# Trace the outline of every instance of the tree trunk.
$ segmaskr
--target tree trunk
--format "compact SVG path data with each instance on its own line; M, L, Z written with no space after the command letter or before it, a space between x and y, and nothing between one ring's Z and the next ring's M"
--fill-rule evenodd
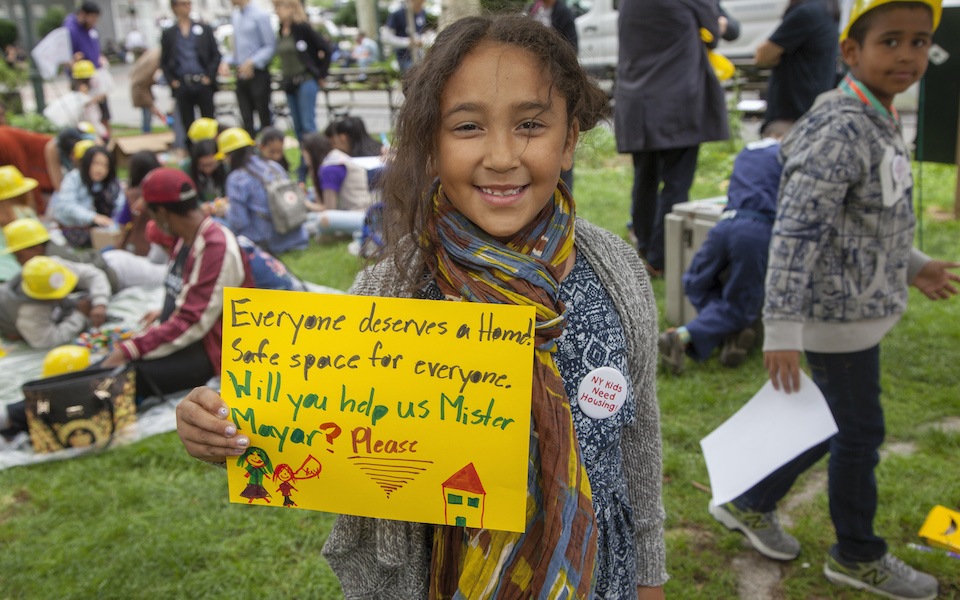
M379 29L377 19L376 4L376 0L356 0L356 5L358 28L366 34L366 36L379 41Z
M451 23L465 16L477 15L481 14L481 4L480 0L441 0L441 13L439 19L439 29L441 30Z

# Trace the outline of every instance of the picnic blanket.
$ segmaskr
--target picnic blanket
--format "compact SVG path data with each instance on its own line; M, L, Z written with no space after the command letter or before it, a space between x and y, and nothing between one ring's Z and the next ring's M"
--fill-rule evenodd
M34 350L22 342L4 342L3 347L7 354L0 359L0 373L5 374L0 379L0 404L5 405L23 400L21 385L40 376L42 361L48 350ZM121 326L135 329L139 328L139 319L150 310L157 310L162 307L164 292L162 286L134 286L118 293L111 298L108 309L108 322L105 327ZM167 397L145 412L138 414L136 423L116 433L110 447L132 443L150 436L174 430L176 426L175 408L190 390L184 390ZM38 454L34 452L27 434L22 432L9 443L0 435L0 470L15 466L70 458L92 451L85 448L70 449L44 454ZM338 290L306 282L309 291L323 293L343 293ZM219 378L214 378L207 385L219 390Z

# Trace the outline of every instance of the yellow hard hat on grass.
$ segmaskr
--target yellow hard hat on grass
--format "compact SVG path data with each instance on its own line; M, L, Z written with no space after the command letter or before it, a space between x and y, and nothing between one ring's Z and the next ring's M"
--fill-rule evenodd
M47 256L36 256L27 261L23 266L22 275L22 287L25 294L32 299L43 300L56 300L63 299L74 290L78 280L78 276L65 266Z
M38 186L38 181L32 178L24 177L17 167L10 165L0 166L0 200L5 200L17 197L34 189Z
M844 40L848 37L851 26L862 16L869 11L884 5L896 2L904 2L908 0L854 0L848 20L840 36L840 41ZM931 9L933 18L933 30L936 30L941 20L942 8L942 0L909 0L910 1L919 2L926 5Z
M229 153L244 147L253 146L254 142L249 134L245 129L237 127L233 127L225 130L217 136L217 143L218 151L216 155L217 159L221 160Z
M50 240L49 234L47 230L39 220L31 218L22 218L13 221L3 227L3 233L6 243L6 247L2 251L3 254L10 254L28 248L43 244Z
M42 364L42 368L41 377L45 378L79 371L87 368L90 364L90 350L85 347L74 345L64 345L51 349L46 355Z

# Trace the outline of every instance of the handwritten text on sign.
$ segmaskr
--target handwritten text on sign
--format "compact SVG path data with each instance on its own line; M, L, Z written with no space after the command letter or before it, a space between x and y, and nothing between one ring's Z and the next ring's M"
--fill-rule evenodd
M222 393L238 430L251 438L250 449L241 458L227 461L230 501L300 508L391 519L521 531L524 525L535 314L531 307L230 288L224 291Z

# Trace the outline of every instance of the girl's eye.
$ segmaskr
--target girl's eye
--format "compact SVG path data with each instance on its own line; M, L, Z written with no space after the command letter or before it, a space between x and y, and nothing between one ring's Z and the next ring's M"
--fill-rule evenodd
M472 123L466 123L458 125L453 129L456 131L470 132L475 131L479 129L477 125Z
M543 126L539 123L531 120L532 121L526 121L520 124L520 128L530 130L540 128Z

